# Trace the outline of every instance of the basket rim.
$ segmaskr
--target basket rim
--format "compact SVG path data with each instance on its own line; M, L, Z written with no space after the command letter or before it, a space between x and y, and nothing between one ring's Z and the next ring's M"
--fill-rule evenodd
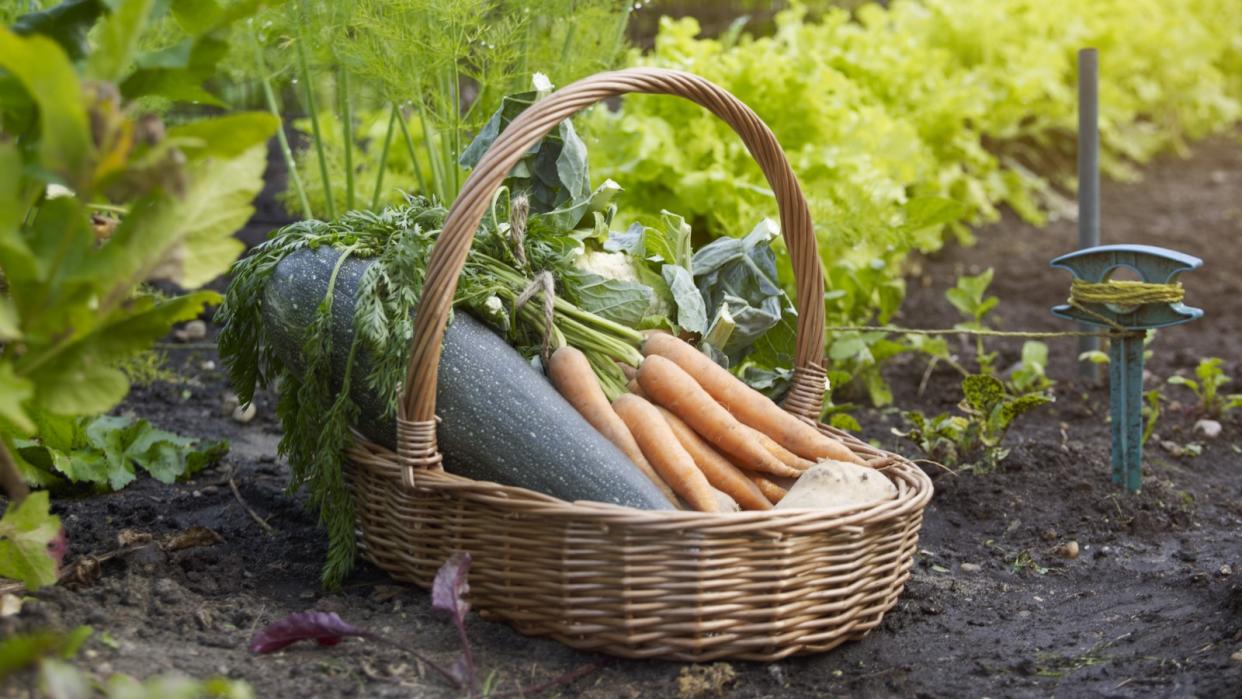
M911 461L897 454L893 463L876 470L886 475L899 489L895 498L865 504L822 509L800 508L714 513L689 510L646 510L615 504L591 501L568 501L524 488L487 481L479 481L438 469L417 469L415 486L407 484L402 474L406 467L396 452L355 433L356 443L345 450L352 465L392 471L392 479L399 481L403 491L428 491L439 492L493 507L498 511L572 521L592 521L637 527L678 530L695 529L738 534L766 530L809 532L831 529L854 528L860 533L865 525L898 519L923 510L935 491L930 477Z

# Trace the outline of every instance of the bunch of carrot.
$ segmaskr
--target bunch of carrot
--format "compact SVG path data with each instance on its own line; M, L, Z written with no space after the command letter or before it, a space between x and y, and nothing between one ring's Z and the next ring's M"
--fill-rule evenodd
M549 361L548 374L557 389L592 425L630 457L638 467L676 502L678 496L694 510L709 512L733 511L733 503L745 510L770 510L785 494L789 484L821 459L866 463L848 447L780 408L689 344L669 334L653 333L642 344L644 359L629 383L630 391L609 404L584 354L568 346L557 350Z

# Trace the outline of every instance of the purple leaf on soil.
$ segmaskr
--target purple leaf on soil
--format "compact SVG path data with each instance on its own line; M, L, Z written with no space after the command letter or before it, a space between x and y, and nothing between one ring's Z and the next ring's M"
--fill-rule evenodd
M449 673L457 683L459 687L469 687L474 686L475 680L475 671L472 666L472 661L464 654L457 656L448 669Z
M337 645L343 637L372 637L372 633L343 621L336 613L312 611L292 614L261 629L250 641L248 649L257 654L264 654L276 651L301 640L313 640L323 646Z
M457 552L452 555L438 571L433 583L432 592L432 607L445 612L451 616L458 627L462 627L466 615L469 610L469 603L464 597L469 593L468 574L471 562L471 555L466 552Z
M48 552L55 562L57 570L59 570L68 547L68 543L65 528L62 526L55 537L47 543Z
M465 617L469 610L469 603L465 597L469 592L468 575L472 558L468 552L456 552L440 568L433 582L432 591L432 607L449 614L457 629L463 653L454 663L449 673L458 682L460 687L475 689L478 685L478 678L471 648L465 624Z

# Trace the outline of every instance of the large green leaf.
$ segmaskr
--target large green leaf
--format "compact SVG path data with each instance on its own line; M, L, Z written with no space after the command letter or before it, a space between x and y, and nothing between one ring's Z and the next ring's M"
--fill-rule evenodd
M77 60L85 56L89 48L87 34L98 18L107 8L103 0L67 0L46 10L24 14L15 21L11 28L15 33L25 36L36 34L47 36L58 44L72 60Z
M659 229L650 228L646 230L643 241L644 253L648 260L679 266L694 274L699 273L693 266L693 253L691 243L691 228L681 216L667 211L661 211L661 225Z
M17 339L21 337L20 320L14 307L10 299L6 297L0 296L0 342Z
M40 266L34 271L36 276L15 275L9 281L9 293L18 310L30 341L61 334L71 322L66 322L66 318L88 310L85 306L88 299L96 293L87 280L73 279L75 269L94 254L92 234L87 225L88 219L81 202L71 197L59 197L43 201L23 238ZM70 318L79 321L88 319Z
M188 182L183 198L166 195L152 198L129 214L96 258L95 264L102 268L98 274L116 275L135 283L154 277L169 279L186 288L198 287L224 273L245 247L231 236L248 220L253 211L252 201L261 188L266 150L260 143L233 158L207 158L190 164L186 171Z
M47 364L32 376L39 386L37 401L40 407L52 413L66 415L101 413L110 409L122 400L128 391L129 385L127 378L121 371L97 360L74 353L67 355L61 360Z
M39 147L43 168L60 176L73 189L78 183L90 181L86 164L91 151L90 132L81 88L75 71L64 51L52 40L43 36L22 37L0 26L0 65L18 78L39 108L41 129Z
M27 212L22 195L23 181L22 173L23 167L21 155L16 145L10 142L0 142L0 267L4 272L9 284L25 282L37 275L38 262L20 233L20 225Z
M605 318L631 326L637 326L642 320L652 300L652 291L647 285L632 281L608 278L592 272L574 272L575 279L573 287L575 292L577 304L583 309Z
M121 400L130 387L125 376L113 366L117 360L146 348L157 339L163 336L174 323L194 318L200 313L205 305L217 301L220 297L213 292L204 291L180 297L159 300L151 296L140 296L130 301L126 309L83 339L61 351L57 356L33 370L29 377L38 385L38 404L49 412L60 415L79 415L105 412Z
M265 0L235 0L224 7L214 0L171 0L171 12L177 23L185 33L191 36L199 36L223 28L239 19L251 17L259 7L265 4Z
M48 550L48 545L60 531L60 518L50 514L47 491L38 491L31 494L19 504L15 505L10 502L0 522L0 576L20 580L31 590L54 583L56 579L56 564Z
M690 272L684 267L674 264L666 264L661 267L661 272L677 306L676 322L682 329L700 334L707 331L707 311L702 297Z
M215 27L220 20L224 10L216 0L172 0L171 9L173 16L182 30L189 34L194 35Z
M34 394L34 385L28 380L15 374L11 365L7 363L0 363L0 427L14 428L24 434L29 434L35 430L35 426L23 406Z
M188 158L192 160L208 156L232 158L242 155L258 144L263 143L274 134L279 124L278 118L268 113L258 112L243 112L210 119L202 119L181 125L170 127L167 132L168 138L176 143L179 150Z
M95 79L111 82L115 82L132 63L141 33L155 4L155 0L120 0L112 13L103 20L96 33L96 44L88 59L86 74Z
M253 201L263 186L262 175L266 165L266 146L260 143L237 157L225 160L213 158L190 169L195 191L182 204L185 225L182 240L184 254L181 269L170 277L184 288L196 288L225 273L246 247L232 235L242 227L254 212Z
M158 96L177 101L192 101L219 106L226 105L202 87L202 83L215 75L218 63L227 55L229 48L228 42L222 33L212 33L203 36L191 38L166 49L139 57L136 69L121 82L120 88L123 96L128 100L149 96Z
M218 303L223 298L214 291L199 291L178 297L164 298L148 295L140 296L130 301L124 312L91 336L84 345L84 349L92 355L107 361L114 361L147 349L154 342L168 333L174 324L196 318L206 306Z

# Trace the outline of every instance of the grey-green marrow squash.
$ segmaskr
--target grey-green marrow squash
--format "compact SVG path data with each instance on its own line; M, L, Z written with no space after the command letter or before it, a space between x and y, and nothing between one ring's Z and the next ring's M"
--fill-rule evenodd
M607 440L558 394L550 382L492 330L468 314L458 311L446 331L437 387L438 440L447 471L470 478L522 487L570 501L588 500L648 509L673 509L673 505L616 446ZM265 287L262 303L263 322L269 338L283 360L299 367L301 339L327 289L339 252L326 247L295 251L279 263ZM334 377L341 377L352 340L356 290L371 260L349 259L342 264L335 286L332 319ZM359 378L351 381L351 396L360 411L359 431L377 443L392 448L395 441L395 420L385 415L384 401ZM352 376L368 376L374 359L360 348Z

